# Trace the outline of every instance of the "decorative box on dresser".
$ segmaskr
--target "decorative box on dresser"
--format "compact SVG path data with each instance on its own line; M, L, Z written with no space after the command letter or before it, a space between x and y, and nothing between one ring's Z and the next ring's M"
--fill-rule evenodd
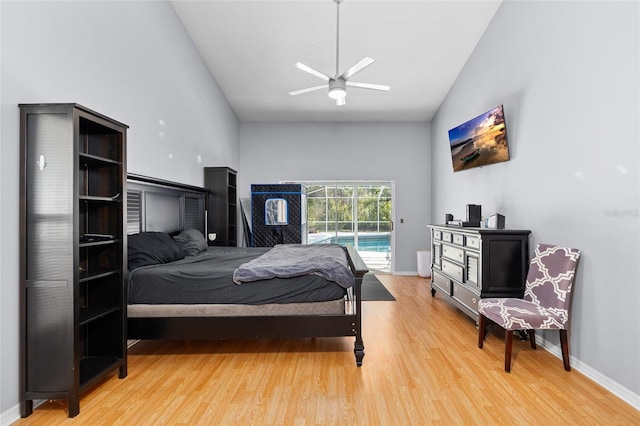
M433 296L438 292L472 318L477 321L478 315L477 305L480 298L499 297L522 297L529 263L529 230L492 229L446 225L429 225L431 235L432 269L431 291Z
M117 371L120 378L127 376L126 347L126 308L124 282L126 251L126 136L127 126L77 104L20 104L20 125L20 389L21 417L31 415L34 399L68 400L68 417L79 415L79 399L82 392Z
M207 238L209 246L237 246L237 171L228 167L204 167L205 181L205 187L207 191L207 233L211 234L215 232L216 236L214 240Z

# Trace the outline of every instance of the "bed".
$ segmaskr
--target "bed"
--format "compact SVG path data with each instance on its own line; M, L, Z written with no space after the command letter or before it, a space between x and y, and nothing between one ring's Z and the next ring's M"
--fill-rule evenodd
M265 338L354 337L354 353L357 366L361 366L364 355L361 314L361 291L362 277L369 271L353 247L341 247L349 275L352 285L338 284L333 280L316 274L237 283L243 278L238 267L272 251L267 247L200 247L198 253L157 265L134 265L127 275L128 315L127 339L166 339L171 340ZM127 231L130 248L129 262L138 248L132 243L137 240L138 246L144 246L147 237L180 240L185 251L203 242L189 239L193 235L207 235L205 227L205 213L207 209L217 209L215 205L207 205L207 192L202 188L131 174L128 176L127 199ZM221 285L224 290L186 291L183 282L177 283L177 276L193 276L204 282L203 274L224 275L228 277L235 272L238 277L238 282ZM292 283L294 288L308 288L311 292L291 291ZM227 298L219 299L215 291ZM253 289L262 296L252 294ZM227 206L217 206L224 210Z

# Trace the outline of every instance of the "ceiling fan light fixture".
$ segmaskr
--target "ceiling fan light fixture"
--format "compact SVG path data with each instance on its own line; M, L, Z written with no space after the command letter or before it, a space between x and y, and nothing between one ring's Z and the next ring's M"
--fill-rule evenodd
M335 100L342 99L346 97L346 82L342 79L331 79L329 82L329 94L328 92L329 97Z
M329 90L329 97L336 100L345 98L346 96L346 90L343 88L335 87Z

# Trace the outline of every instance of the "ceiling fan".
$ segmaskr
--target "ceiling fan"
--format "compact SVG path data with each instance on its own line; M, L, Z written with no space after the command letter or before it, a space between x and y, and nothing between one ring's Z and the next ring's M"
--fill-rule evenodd
M364 58L340 75L339 74L339 19L340 13L339 9L340 5L343 0L334 0L337 5L336 68L336 72L333 78L315 69L300 62L296 62L295 66L300 69L313 75L318 77L327 82L326 84L289 92L292 97L301 94L328 88L328 93L329 97L336 100L336 105L346 105L346 87L352 87L383 91L388 91L391 87L384 85L355 82L350 81L351 77L376 61L368 56Z

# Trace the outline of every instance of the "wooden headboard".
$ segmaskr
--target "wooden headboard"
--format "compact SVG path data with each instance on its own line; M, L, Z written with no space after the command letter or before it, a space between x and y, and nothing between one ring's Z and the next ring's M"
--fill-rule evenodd
M206 189L199 187L133 174L127 174L127 234L133 234L148 231L157 231L172 234L187 229L198 229L206 236L205 221Z

